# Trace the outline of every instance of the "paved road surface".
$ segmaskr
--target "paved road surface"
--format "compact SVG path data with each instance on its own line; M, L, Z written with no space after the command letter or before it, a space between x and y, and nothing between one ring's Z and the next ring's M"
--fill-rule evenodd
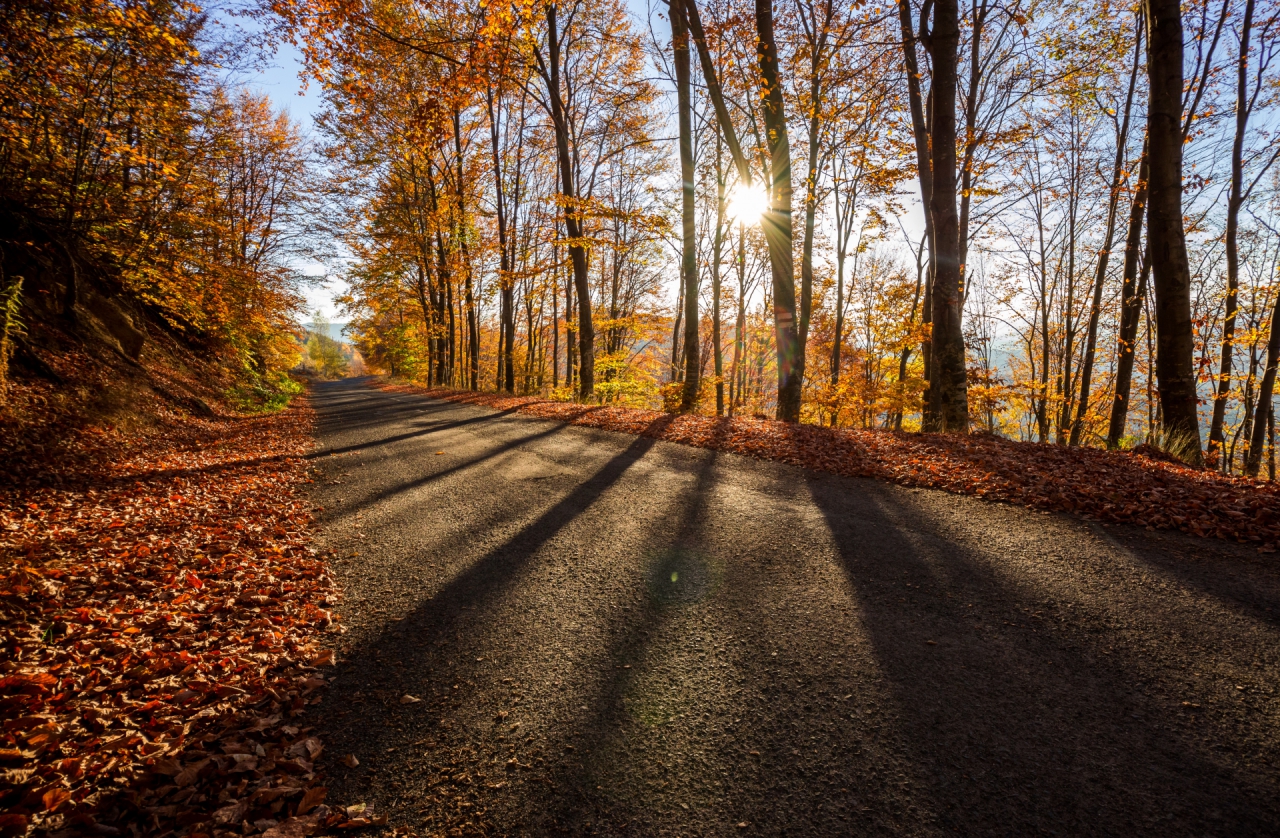
M338 554L346 632L338 680L319 709L332 802L368 802L421 834L598 835L1280 835L1280 577L1276 559L1220 543L1100 525L941 493L807 472L787 466L382 391L351 380L320 386L316 503L322 506L321 542Z

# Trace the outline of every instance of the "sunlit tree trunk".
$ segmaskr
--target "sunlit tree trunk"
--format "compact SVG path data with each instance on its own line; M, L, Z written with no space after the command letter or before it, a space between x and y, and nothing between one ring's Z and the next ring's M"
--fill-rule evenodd
M670 4L673 58L676 79L681 181L682 237L681 281L683 288L684 339L683 343L684 377L680 407L681 411L687 412L696 409L700 384L700 363L697 260L696 245L692 109L688 26L680 1Z
M757 49L769 173L769 209L762 217L764 232L769 244L777 353L778 381L777 419L790 422L799 422L805 358L798 328L793 245L794 238L792 205L793 193L788 129L779 69L779 59L774 30L772 0L756 0Z
M716 397L716 416L723 416L725 409L725 391L723 375L722 328L721 305L721 274L726 214L726 179L723 166L721 133L717 130L716 158L717 202L716 224L714 236L712 260L712 334Z

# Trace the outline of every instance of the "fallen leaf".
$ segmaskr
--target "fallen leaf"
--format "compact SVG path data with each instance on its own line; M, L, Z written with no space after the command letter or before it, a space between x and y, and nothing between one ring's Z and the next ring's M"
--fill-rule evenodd
M54 811L65 802L71 798L71 793L67 789L59 787L54 787L45 792L41 798L44 805L45 810L50 812Z
M324 801L327 793L327 788L320 786L316 786L307 790L297 808L297 815L305 815Z
M318 828L318 819L314 816L290 818L281 823L266 829L263 833L262 838L299 838L313 834Z

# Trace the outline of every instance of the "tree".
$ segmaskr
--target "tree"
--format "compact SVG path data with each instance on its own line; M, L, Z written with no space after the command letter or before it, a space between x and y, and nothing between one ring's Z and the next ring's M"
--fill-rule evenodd
M1116 150L1111 176L1107 210L1107 220L1102 246L1098 254L1087 331L1085 352L1081 375L1080 394L1075 418L1070 427L1069 445L1080 445L1082 430L1089 405L1098 329L1101 313L1103 292L1116 225L1117 212L1123 180L1130 121L1141 55L1143 21L1140 14L1135 19L1135 41L1133 62L1123 108L1123 116L1116 124L1115 142Z
M963 296L959 220L956 205L957 194L955 109L957 81L957 54L959 42L959 15L956 0L939 0L934 5L934 27L927 43L933 66L931 93L934 104L930 131L932 188L929 204L935 238L932 301L931 375L928 393L930 408L926 430L964 432L968 431L967 370L963 333Z
M1182 204L1183 36L1179 0L1147 0L1149 101L1148 128L1150 181L1148 186L1149 234L1155 297L1157 351L1156 372L1164 424L1172 432L1186 438L1188 451L1197 464L1201 457L1194 362L1194 338L1191 316L1191 275L1186 246Z
M695 408L699 396L700 378L697 251L695 225L695 180L692 126L692 107L688 26L680 1L670 3L669 12L672 34L673 63L676 78L681 184L681 258L680 269L684 307L684 378L680 404L681 411L689 411Z

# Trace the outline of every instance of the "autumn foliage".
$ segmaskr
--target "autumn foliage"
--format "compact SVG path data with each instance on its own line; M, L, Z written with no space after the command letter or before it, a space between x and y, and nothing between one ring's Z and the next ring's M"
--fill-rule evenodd
M146 323L154 322L212 353L237 377L270 390L293 363L292 317L300 303L298 274L289 261L304 250L307 225L301 211L311 196L306 146L296 127L259 96L225 87L217 68L237 60L246 47L210 25L207 13L191 2L42 2L7 4L0 18L0 293L20 288L18 319L32 326L57 320L90 344L96 336L136 361L147 351ZM52 349L33 332L26 367L41 369L29 355Z

